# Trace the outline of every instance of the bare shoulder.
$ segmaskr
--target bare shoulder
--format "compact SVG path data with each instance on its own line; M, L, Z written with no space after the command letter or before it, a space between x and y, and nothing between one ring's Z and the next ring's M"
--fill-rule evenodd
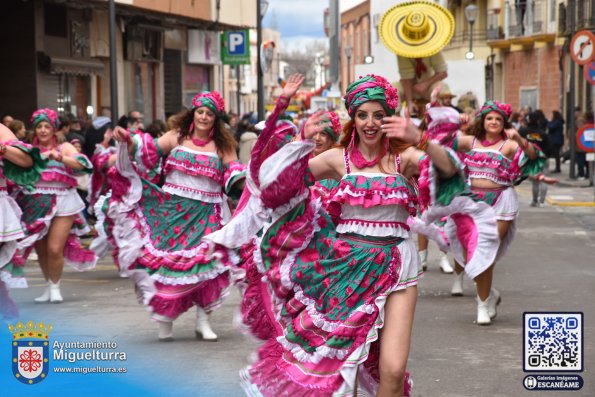
M458 141L458 151L467 152L471 150L474 137L475 136L467 135L459 135L457 139Z
M0 123L0 140L1 142L5 142L16 139L16 137L10 129L3 124Z
M168 154L173 148L177 146L179 137L179 132L176 128L168 131L160 137L159 137L157 141L159 146L161 150L164 154Z
M224 164L228 164L232 162L237 161L238 159L236 152L232 150L233 151L228 151L224 152L221 154L221 158Z
M65 142L61 144L60 148L60 152L64 155L78 154L78 152L74 146L70 143L69 142Z

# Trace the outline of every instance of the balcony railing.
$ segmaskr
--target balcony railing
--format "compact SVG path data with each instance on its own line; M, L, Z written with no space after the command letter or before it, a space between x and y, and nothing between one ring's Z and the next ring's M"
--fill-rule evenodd
M555 7L555 3L547 0L520 0L512 1L508 0L506 4L505 11L505 26L504 37L510 38L537 35L551 33L556 33Z
M469 30L460 30L455 32L451 40L446 48L456 48L460 47L464 45L468 45L469 41ZM475 44L480 45L485 43L487 36L487 31L482 29L473 29L473 39Z

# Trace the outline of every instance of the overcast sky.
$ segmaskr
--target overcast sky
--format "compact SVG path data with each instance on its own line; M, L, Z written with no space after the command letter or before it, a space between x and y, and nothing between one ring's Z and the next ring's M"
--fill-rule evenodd
M316 40L326 40L323 28L323 17L324 9L328 7L328 1L322 0L269 0L269 5L267 13L263 21L263 26L273 28L281 32L283 42L287 49L300 48L304 48L306 43Z
M269 28L274 28L281 32L284 45L287 49L302 48L309 42L317 40L328 40L324 34L323 19L324 10L329 7L329 0L269 0L269 7L263 21L263 26ZM365 0L341 0L339 2L341 11L349 9Z

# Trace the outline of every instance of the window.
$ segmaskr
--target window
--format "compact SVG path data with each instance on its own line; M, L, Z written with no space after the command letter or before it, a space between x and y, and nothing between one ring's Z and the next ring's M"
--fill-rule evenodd
M61 6L48 4L46 3L44 6L44 15L45 35L66 38L68 33L67 20L67 15L66 8Z
M528 107L534 110L538 109L538 91L537 87L520 87L520 107Z

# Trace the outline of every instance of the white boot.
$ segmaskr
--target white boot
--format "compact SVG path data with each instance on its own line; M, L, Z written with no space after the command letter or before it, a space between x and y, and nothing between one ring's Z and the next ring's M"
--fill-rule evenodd
M478 295L477 300L477 324L480 325L489 325L491 324L491 320L489 314L488 308L490 300L489 296L485 301L481 301Z
M170 342L174 340L173 335L173 321L158 321L159 327L159 329L158 338L160 342Z
M49 302L50 298L50 281L48 281L47 286L43 294L40 296L34 299L35 303L42 303Z
M422 268L423 272L427 270L427 259L428 253L427 249L425 250L423 250L419 251L419 255L421 260Z
M463 296L463 281L465 273L466 272L462 271L458 274L455 273L455 279L451 289L451 295L454 296Z
M208 314L201 308L197 306L197 317L195 333L197 338L200 336L203 340L208 341L217 341L217 336L212 330L208 320Z
M455 271L451 264L448 258L448 254L443 253L440 260L440 268L442 272L447 274L451 274Z
M491 288L490 295L488 299L488 311L490 318L491 319L492 319L496 318L497 314L497 307L501 302L501 295L497 289L493 288Z
M50 293L50 297L49 301L52 303L61 303L63 302L63 298L60 291L60 282L54 283L50 281L49 284Z

